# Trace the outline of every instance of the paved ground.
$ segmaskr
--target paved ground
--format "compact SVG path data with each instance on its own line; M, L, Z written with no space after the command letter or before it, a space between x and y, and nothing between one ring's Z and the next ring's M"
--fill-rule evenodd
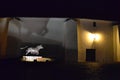
M13 62L9 61L1 61L0 64L0 78L1 76L0 80L10 80L8 79L13 80L120 80L120 63L103 64L95 63L81 63L69 64L53 63L29 63L21 62L11 61Z

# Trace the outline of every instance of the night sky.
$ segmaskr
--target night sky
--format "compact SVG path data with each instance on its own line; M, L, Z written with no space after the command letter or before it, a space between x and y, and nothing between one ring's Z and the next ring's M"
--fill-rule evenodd
M89 18L100 19L111 20L120 21L120 14L119 16L120 12L119 7L120 7L119 2L118 0L108 0L110 1L106 0L47 0L31 1L25 1L19 0L21 1L14 1L14 3L13 3L10 1L6 3L7 2L4 2L2 3L0 8L1 12L1 16L19 16L24 17L22 16L27 17L25 16L33 17L31 16L36 17L34 16L39 17L70 17Z

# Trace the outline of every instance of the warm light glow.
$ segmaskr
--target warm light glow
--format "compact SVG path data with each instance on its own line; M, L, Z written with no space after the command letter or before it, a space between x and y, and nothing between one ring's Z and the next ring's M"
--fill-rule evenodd
M100 40L100 35L98 34L97 33L95 39L96 41Z
M94 40L96 39L96 34L91 34L90 37L93 41Z
M32 61L37 60L37 58L42 58L42 56L23 56L23 59L21 60L25 61L34 62Z
M54 60L50 58L46 58L41 56L23 56L22 59L22 61L33 62L35 61L40 62L52 61Z
M98 34L89 33L88 37L89 35L89 40L92 41L96 40L95 41L101 40L100 39L100 35Z

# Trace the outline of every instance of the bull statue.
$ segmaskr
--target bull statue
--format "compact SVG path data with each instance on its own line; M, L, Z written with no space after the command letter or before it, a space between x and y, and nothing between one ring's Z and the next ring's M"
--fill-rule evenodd
M41 45L39 45L37 46L33 48L34 47L29 47L26 51L26 55L30 54L28 53L35 55L39 55L39 50L43 49L43 46ZM28 47L27 45L26 47L20 49L24 49Z

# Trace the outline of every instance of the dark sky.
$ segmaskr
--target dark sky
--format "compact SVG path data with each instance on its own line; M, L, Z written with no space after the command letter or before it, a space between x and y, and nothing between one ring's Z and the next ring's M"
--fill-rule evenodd
M7 2L8 3L4 2L3 2L0 7L1 12L1 16L19 16L24 17L28 16L30 17L34 16L39 17L74 17L85 18L102 19L113 20L120 21L120 11L119 7L120 9L119 1L115 0L39 0L37 1L33 0L35 1L28 0L30 1L25 0L21 1L14 1L14 3L11 3L11 1Z

